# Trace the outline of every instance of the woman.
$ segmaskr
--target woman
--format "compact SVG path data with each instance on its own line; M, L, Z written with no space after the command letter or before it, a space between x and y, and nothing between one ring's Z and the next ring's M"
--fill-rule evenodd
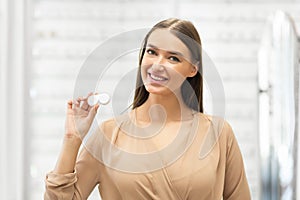
M63 146L55 169L47 174L45 199L86 199L97 184L102 200L137 199L164 199L217 200L222 199L227 200L250 199L250 193L244 169L242 157L236 140L229 124L223 120L203 114L203 105L202 94L203 90L201 44L200 38L194 26L188 21L176 19L167 19L156 24L145 37L140 53L139 64L135 94L132 111L127 115L116 117L103 123L88 141L77 159L77 154L83 138L87 133L95 116L99 105L89 106L87 102L87 97L69 101L66 122L66 129Z

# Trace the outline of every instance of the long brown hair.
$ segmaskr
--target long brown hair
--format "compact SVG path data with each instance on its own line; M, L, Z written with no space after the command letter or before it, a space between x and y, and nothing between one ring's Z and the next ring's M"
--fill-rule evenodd
M198 71L196 75L192 77L187 77L181 86L181 93L184 101L187 106L196 111L203 113L203 90L202 63L202 59L201 42L200 37L196 29L192 23L188 21L174 18L170 18L162 21L153 26L153 28L148 32L143 41L142 46L140 50L139 57L139 66L137 76L135 92L134 98L133 105L132 109L136 108L140 106L148 99L149 93L144 86L143 81L141 75L141 65L142 61L145 51L148 39L152 32L157 29L168 29L186 45L190 51L192 57L193 63L197 63Z

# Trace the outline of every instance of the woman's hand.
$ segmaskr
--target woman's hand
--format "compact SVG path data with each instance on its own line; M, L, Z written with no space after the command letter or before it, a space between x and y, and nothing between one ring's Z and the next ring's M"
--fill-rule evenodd
M90 106L87 101L88 97L92 95L93 95L93 93L89 93L87 97L80 97L75 100L69 100L68 102L66 119L65 126L65 137L70 138L78 138L82 140L88 132L94 119L96 114L99 107L99 104L95 104L94 106Z

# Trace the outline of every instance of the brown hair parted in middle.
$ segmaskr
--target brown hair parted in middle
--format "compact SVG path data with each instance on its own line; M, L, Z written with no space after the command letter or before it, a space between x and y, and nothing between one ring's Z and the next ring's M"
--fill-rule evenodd
M197 65L198 71L196 75L192 77L187 77L181 86L181 93L184 101L187 106L196 111L203 113L203 78L202 61L202 57L201 42L200 37L196 29L192 23L188 21L174 18L170 18L162 21L153 26L153 28L149 31L145 37L140 50L139 59L139 65L136 83L135 93L134 98L132 110L140 106L148 99L149 93L144 86L143 81L141 75L141 65L149 37L154 30L159 29L168 29L185 44L188 48L191 54L192 60L193 65Z

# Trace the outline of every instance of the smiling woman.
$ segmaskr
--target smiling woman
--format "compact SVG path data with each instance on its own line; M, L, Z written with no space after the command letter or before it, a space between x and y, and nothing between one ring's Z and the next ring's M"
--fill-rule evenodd
M169 65L173 63L174 67L173 72L177 70L186 70L186 67L182 68L177 66L184 65L189 65L189 69L192 74L186 77L185 81L181 81L179 76L178 84L180 84L183 101L191 108L197 111L203 112L203 89L202 64L201 41L198 33L192 23L187 21L174 19L171 19L160 22L153 27L146 36L140 52L139 65L146 64L152 60L158 58L154 55L161 52L170 54L164 55L169 57ZM137 107L142 104L143 104L148 94L145 89L142 81L141 72L141 66L139 69L136 86L142 86L136 88L135 95L136 97L134 101L133 108ZM158 64L159 68L159 60L155 60L153 64ZM153 70L157 69L157 65L154 65ZM178 51L179 48L182 51ZM161 51L159 51L158 46ZM159 54L158 59L160 59Z
M99 105L90 106L87 102L89 96L69 101L67 109L66 131L63 146L55 169L47 174L45 199L86 199L97 184L102 200L150 199L215 200L222 199L226 200L251 199L241 153L230 125L223 119L203 114L203 84L201 42L197 31L191 22L177 19L168 19L158 23L149 31L144 40L140 52L137 79L132 111L127 114L113 118L102 123L95 132L88 140L77 159L77 155L82 140L86 135L96 114Z
M155 93L155 89L159 89L158 85L165 86L164 88L170 89L170 94L178 90L187 77L194 77L198 71L198 67L189 62L191 57L188 49L183 42L182 42L167 29L157 29L149 36L148 41L141 65L141 71L143 82L148 92ZM179 49L182 52L178 52Z

